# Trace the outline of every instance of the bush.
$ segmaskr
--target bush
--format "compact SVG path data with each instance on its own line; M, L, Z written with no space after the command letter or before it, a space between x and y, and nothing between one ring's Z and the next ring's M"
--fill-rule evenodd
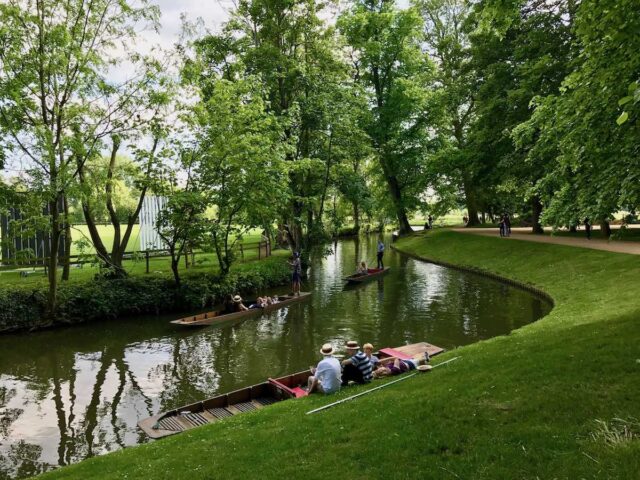
M100 278L81 284L61 284L59 291L59 305L53 324L72 324L95 320L143 314L155 314L208 307L221 301L225 295L238 292L244 294L271 287L286 284L289 277L289 268L284 257L271 257L262 261L240 265L224 277L219 275L187 272L184 276L181 288L176 287L171 277L150 275L112 279ZM42 288L33 290L19 289L0 290L0 332L39 328L49 323L45 317L48 292Z

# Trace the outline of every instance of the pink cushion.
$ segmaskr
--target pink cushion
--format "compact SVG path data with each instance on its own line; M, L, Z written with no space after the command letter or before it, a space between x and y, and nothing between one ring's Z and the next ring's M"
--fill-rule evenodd
M410 359L414 358L410 355L408 355L400 351L396 350L392 348L384 348L386 349L381 349L380 352L392 357L395 357L402 360Z

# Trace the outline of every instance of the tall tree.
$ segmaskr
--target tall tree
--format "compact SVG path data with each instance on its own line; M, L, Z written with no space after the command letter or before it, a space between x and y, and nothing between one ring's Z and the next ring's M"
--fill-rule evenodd
M433 82L433 64L422 50L422 19L416 7L400 11L393 0L357 0L338 20L338 26L357 59L360 81L370 96L371 122L366 128L372 139L382 177L387 187L401 235L412 231L407 215L419 205L421 196L427 188L423 174L426 166L427 154L434 140L429 128L434 126L436 114L435 99L429 87Z
M158 10L143 0L134 6L126 1L96 0L71 0L62 2L55 0L10 0L0 4L0 90L2 97L0 104L0 146L29 161L32 193L41 195L42 200L48 205L50 220L51 253L48 262L49 295L48 300L49 314L53 315L56 307L58 278L58 248L64 227L60 205L69 187L77 177L79 167L101 149L103 139L134 127L139 122L134 113L147 103L140 97L155 67L128 53L141 22L157 23ZM127 52L125 56L135 64L142 64L140 74L130 81L115 85L107 81L106 73L123 59L119 51Z
M326 188L326 167L331 158L333 123L330 114L337 88L341 88L347 73L344 63L338 56L333 29L320 16L326 13L333 2L318 2L310 0L240 0L220 35L205 37L196 43L196 51L206 68L200 75L236 81L247 76L255 76L262 84L267 107L285 126L285 143L292 146L287 153L290 196L290 204L281 212L283 223L287 225L294 248L303 249L324 238L321 219L317 218Z
M436 170L446 176L437 183L441 198L450 200L438 203L450 204L452 182L458 185L463 194L468 216L468 226L478 225L479 199L478 188L474 181L476 167L468 149L468 132L474 117L478 80L473 67L468 31L468 18L471 8L470 3L464 0L420 0L415 2L424 18L424 33L427 46L437 65L436 78L442 93L441 99L443 103L445 118L442 124L443 133L447 143L447 148L443 148L438 158Z

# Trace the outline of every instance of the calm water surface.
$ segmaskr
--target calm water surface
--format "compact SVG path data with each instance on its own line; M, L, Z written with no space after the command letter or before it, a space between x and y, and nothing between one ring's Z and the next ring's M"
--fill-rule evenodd
M374 343L376 348L423 341L450 348L507 333L547 314L551 306L531 294L488 279L413 260L388 250L384 262L393 269L383 279L345 290L343 277L353 272L357 259L375 259L375 238L364 238L336 242L333 255L314 261L305 289L313 290L312 300L257 318L203 329L181 329L167 323L172 317L143 317L85 325L52 331L0 337L0 478L22 478L147 440L136 427L138 419L213 395L263 381L267 377L296 372L318 361L317 349L327 340L338 346L348 339Z

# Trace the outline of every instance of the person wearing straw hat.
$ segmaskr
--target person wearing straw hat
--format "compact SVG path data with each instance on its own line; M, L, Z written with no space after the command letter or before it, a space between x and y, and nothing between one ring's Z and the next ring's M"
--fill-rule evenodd
M350 380L359 384L369 383L372 379L372 364L368 356L360 350L360 347L356 341L349 341L345 343L345 348L349 357L341 362L343 367L342 376L342 385L346 386Z
M334 351L333 346L329 343L325 343L319 352L323 355L323 359L318 364L316 368L311 368L312 375L308 379L308 389L309 393L316 391L326 394L334 393L340 390L341 382L341 368L339 360L333 356Z
M236 295L233 297L233 301L235 305L235 310L236 312L245 311L249 309L242 303L243 301L242 297L240 295Z

